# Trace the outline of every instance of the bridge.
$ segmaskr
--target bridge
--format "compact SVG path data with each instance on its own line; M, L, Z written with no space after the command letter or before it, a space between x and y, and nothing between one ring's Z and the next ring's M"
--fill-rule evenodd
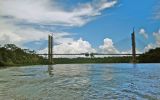
M90 54L93 54L93 55L109 55L109 56L115 56L118 55L119 56L119 55L122 55L122 56L132 56L133 54L105 54L105 53L90 53ZM50 55L86 55L87 53L79 53L79 54L50 54ZM36 54L42 56L42 55L49 55L49 54ZM137 56L141 55L141 54L135 54ZM89 53L88 53L89 54Z
M56 55L79 55L90 56L88 55L92 56L97 55L101 55L116 56L132 56L132 62L135 63L136 63L136 56L142 55L140 54L136 54L136 45L135 36L135 32L133 28L133 31L131 35L132 45L132 54L127 53L125 54L121 53L117 54L119 53L114 54L100 53L89 53L91 54L87 53L81 53L73 54L75 53L71 54L54 54L53 51L53 35L48 35L48 54L38 54L36 55L44 56L48 56L48 61L51 63L53 63L53 56Z

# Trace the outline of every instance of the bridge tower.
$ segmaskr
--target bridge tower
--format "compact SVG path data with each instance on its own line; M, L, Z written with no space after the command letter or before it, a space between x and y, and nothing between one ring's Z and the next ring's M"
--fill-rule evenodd
M53 36L49 35L48 36L48 60L51 65L53 62Z
M135 63L136 63L136 47L135 36L135 32L133 28L133 33L131 34L132 44L132 62Z

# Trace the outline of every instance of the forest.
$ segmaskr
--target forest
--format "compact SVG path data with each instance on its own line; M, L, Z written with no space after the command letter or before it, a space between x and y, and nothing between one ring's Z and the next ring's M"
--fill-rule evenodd
M2 47L0 47L0 66L12 66L17 65L15 66L20 65L32 65L43 64L47 64L47 59L43 59L45 58L39 56L35 54L35 51L32 51L28 49L22 49L13 44L7 44Z
M139 63L160 63L160 48L155 48L157 49L152 49L147 52L143 54L138 57Z

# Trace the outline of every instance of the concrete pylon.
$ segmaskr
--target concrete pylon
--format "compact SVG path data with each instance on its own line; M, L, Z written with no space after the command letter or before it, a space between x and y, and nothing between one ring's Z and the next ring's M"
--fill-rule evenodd
M133 33L131 34L132 44L132 62L135 63L136 63L136 47L135 36L135 32L133 28Z
M48 61L50 64L50 35L48 35Z
M53 36L49 35L48 36L48 60L51 65L53 62Z

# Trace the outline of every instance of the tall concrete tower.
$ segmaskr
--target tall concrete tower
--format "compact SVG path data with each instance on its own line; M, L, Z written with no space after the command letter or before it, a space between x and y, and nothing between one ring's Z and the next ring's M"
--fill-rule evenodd
M48 36L48 60L51 65L53 62L53 36L49 35Z
M131 34L132 44L132 62L135 63L136 63L136 47L135 36L135 32L133 28L133 33Z

